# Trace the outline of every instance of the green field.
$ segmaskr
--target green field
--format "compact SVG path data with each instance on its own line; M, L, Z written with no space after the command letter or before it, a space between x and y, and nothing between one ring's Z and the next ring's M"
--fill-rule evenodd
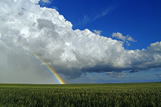
M0 84L0 107L12 106L17 107L17 106L38 107L42 107L40 106L48 107L46 106L53 107L161 107L161 83L129 83L125 84L77 84L55 85L49 85L27 84Z

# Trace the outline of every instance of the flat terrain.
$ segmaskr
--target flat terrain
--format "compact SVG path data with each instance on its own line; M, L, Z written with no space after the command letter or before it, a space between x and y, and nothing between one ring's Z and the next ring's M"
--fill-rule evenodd
M161 107L161 83L157 82L159 83L137 83L115 84L74 84L56 85L24 84L0 84L0 105L1 107L12 106L32 106L37 107L41 106L58 107L148 107Z

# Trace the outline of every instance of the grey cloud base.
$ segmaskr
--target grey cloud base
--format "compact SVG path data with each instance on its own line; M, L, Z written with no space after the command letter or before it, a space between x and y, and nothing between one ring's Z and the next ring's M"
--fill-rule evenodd
M126 50L123 46L123 42L104 37L91 31L87 29L83 30L73 30L71 22L68 21L54 9L45 8L41 8L38 4L38 0L1 0L0 3L1 7L0 8L1 13L0 16L0 49L4 51L9 51L13 53L20 52L23 50L27 52L23 54L29 54L28 49L33 51L46 61L58 72L63 74L67 77L71 78L75 78L80 77L81 73L88 72L113 72L122 71L126 70L131 72L155 68L161 68L161 42L157 42L150 45L147 49L137 50ZM0 64L7 64L7 62L2 62L2 60ZM11 58L7 56L6 59ZM0 54L0 58L3 56ZM16 60L15 58L11 60Z

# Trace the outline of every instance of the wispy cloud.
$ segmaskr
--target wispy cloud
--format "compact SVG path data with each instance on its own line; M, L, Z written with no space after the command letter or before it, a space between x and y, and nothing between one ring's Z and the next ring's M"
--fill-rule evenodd
M90 22L91 22L90 18L86 15L84 15L82 22L81 20L79 24L81 25L85 25Z
M50 3L50 0L42 0L43 3Z
M100 18L105 16L113 11L115 8L116 7L113 6L109 7L104 10L98 14L93 18L93 22L94 21Z
M102 31L100 30L93 30L95 34L100 35L101 35Z
M114 38L116 38L122 41L128 45L129 47L130 45L129 41L130 42L135 42L137 41L133 39L135 38L133 38L129 35L124 36L122 33L116 32L118 33L113 33L112 36Z
M116 6L111 6L107 8L102 11L98 12L100 13L95 13L95 14L91 16L87 15L84 15L83 19L80 23L80 25L85 25L92 22L97 20L107 15L112 12L112 11L116 9Z

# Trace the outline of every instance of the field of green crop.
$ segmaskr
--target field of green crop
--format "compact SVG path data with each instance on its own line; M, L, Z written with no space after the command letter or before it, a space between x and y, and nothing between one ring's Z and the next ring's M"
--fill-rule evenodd
M127 83L128 84L76 84L56 85L52 85L20 84L0 84L0 107L13 106L16 107L20 106L35 107L39 107L43 106L46 107L161 107L161 83L135 83L131 84Z

